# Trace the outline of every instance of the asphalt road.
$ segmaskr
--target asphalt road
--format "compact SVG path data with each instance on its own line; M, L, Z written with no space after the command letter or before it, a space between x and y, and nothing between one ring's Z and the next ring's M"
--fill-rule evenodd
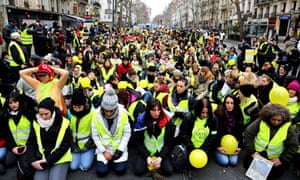
M188 173L175 173L171 176L165 179L180 180L196 179L213 180L221 180L219 179L226 180L245 180L249 179L245 175L245 170L242 166L242 162L245 155L245 152L242 151L240 155L239 164L235 167L224 167L217 165L212 155L209 156L208 164L204 168L200 169L192 169L192 178L189 178ZM144 179L152 179L149 177L141 176L143 177L138 177L134 175L132 169L134 162L134 157L135 151L130 148L129 155L129 166L128 171L126 175L120 177L116 175L112 170L107 177L101 179L112 180L119 179L125 180ZM77 172L69 172L68 176L68 180L93 180L100 179L96 174L95 169L95 162L93 168L87 172L75 171ZM16 167L12 167L14 168L7 169L7 174L0 176L0 180L11 180L16 179ZM283 176L278 180L299 180L299 177L296 177L292 172L293 165L289 170L285 172Z

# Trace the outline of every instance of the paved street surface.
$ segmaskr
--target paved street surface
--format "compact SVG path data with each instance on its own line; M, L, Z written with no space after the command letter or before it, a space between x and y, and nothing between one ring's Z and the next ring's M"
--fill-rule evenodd
M213 156L210 156L207 166L202 169L192 169L192 179L199 180L199 179L210 180L221 180L219 179L226 180L247 180L248 178L244 175L245 171L242 166L242 160L245 155L245 152L242 152L240 157L238 166L234 167L222 167L216 164ZM68 180L93 180L100 179L113 180L120 179L124 180L145 179L152 179L149 177L138 177L133 174L132 169L134 162L134 156L135 152L130 149L129 154L130 152L129 159L129 166L127 174L121 177L117 176L111 171L107 177L101 178L97 177L95 170L95 162L92 170L86 172L82 172L78 171L74 172L70 172L68 176ZM0 176L0 180L12 180L16 179L16 167L7 170L7 172L4 176ZM285 174L278 180L300 180L292 172L292 165L289 170L285 172ZM176 173L171 176L165 179L180 180L188 180L189 178L187 174L180 173Z

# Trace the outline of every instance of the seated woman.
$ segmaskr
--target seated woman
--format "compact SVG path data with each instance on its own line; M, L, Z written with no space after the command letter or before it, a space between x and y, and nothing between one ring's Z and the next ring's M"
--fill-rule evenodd
M201 149L208 153L212 148L213 147L215 147L215 143L217 134L218 124L217 120L212 111L212 108L208 98L203 98L196 102L195 108L192 114L191 118L186 118L183 122L181 127L180 136L182 136L182 139L185 140L184 144L185 144L189 153L193 150L196 149Z
M134 132L134 141L136 144L137 153L134 168L134 173L139 176L140 176L148 172L150 172L153 178L157 178L163 175L168 176L173 173L173 168L170 159L170 153L173 148L174 138L174 132L175 128L173 124L170 122L170 118L166 115L159 100L152 98L147 102L146 110L143 115L139 116L138 120L135 125ZM158 171L162 173L162 175L159 174Z
M83 90L80 88L74 90L73 95L71 99L71 105L68 114L68 119L70 119L70 128L72 132L73 138L71 145L72 157L72 161L70 165L70 170L76 170L80 169L82 171L86 171L90 169L92 165L94 160L95 146L92 139L91 130L91 123L94 111L91 106L90 100L83 94Z
M224 135L229 134L233 135L237 140L237 141L241 143L242 142L243 122L243 116L240 108L236 99L233 95L226 95L223 104L220 104L215 112L215 114L218 119L218 126L217 145L221 143L221 139ZM216 147L215 155L217 163L223 166L231 165L232 166L236 166L238 162L238 155L241 150L241 148L237 148L234 154L230 155L226 152L224 148L220 146Z
M255 157L260 155L273 162L273 166L269 175L269 179L279 178L289 166L289 165L293 158L296 154L298 146L297 138L295 133L291 126L290 117L289 113L287 109L279 105L272 104L268 104L263 107L260 112L260 118L255 121L247 127L243 135L244 137L244 144L248 154L245 158L244 163L244 167L248 168L251 162Z
M69 166L70 161L71 163L72 157L70 147L72 140L72 135L69 126L70 121L63 117L61 112L59 108L55 106L55 101L48 97L41 101L38 105L38 109L37 120L33 122L33 129L32 129L28 140L27 147L28 152L26 154L28 161L35 170L34 179L37 180L43 179L54 180L60 179L61 180L66 180Z

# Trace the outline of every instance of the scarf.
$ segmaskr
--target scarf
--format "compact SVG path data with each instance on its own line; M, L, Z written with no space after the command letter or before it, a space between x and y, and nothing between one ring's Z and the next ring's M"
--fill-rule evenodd
M38 122L41 128L45 128L45 129L47 132L52 125L53 125L55 116L56 114L57 113L53 112L52 116L49 120L45 120L43 119L38 115L36 115L37 119Z
M294 103L298 101L298 97L296 95L295 97L289 98L288 103L289 105Z

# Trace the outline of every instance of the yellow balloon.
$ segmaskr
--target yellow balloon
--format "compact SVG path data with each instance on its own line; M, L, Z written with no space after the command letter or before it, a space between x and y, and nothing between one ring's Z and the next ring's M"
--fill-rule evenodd
M189 160L191 165L196 168L201 168L205 167L208 161L208 158L206 152L200 149L196 149L192 151L189 156Z
M226 154L231 155L235 153L235 152L238 147L238 142L234 136L229 134L225 135L221 138L221 147L223 147L226 153Z
M270 92L269 95L270 102L273 104L278 104L284 106L288 104L289 97L289 93L288 93L287 89L281 86L276 86L278 87L273 87Z

